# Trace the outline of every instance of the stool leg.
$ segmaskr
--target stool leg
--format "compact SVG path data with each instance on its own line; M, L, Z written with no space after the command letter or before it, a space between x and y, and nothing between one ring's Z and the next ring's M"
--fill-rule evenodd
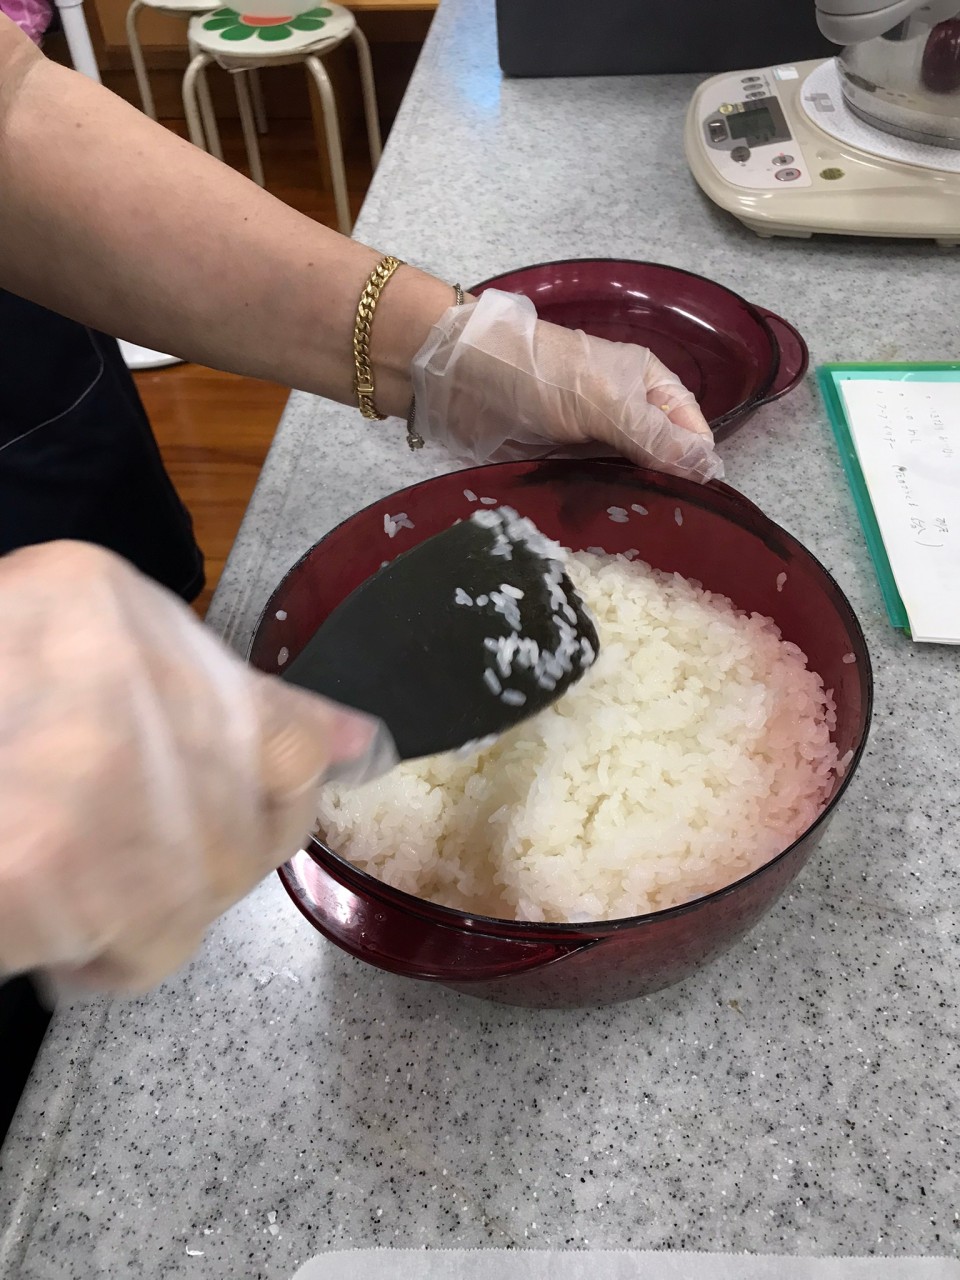
M158 119L138 33L138 14L144 6L143 0L133 0L126 14L126 31L133 69L141 100L143 113L153 120Z
M209 58L199 51L191 60L184 75L182 86L182 99L190 140L196 146L202 150L206 150L205 136L199 108L197 87L198 77L205 67Z
M256 68L248 72L253 106L258 132L262 135L268 133L268 121L266 113L259 72Z
M207 79L206 69L211 59L206 58L203 66L198 75L197 82L199 105L209 153L217 159L223 162L223 153L218 128Z
M358 26L354 26L352 37L356 47L363 95L364 107L371 159L375 170L380 161L382 152L382 143L372 62L368 41Z
M265 182L248 82L246 73L235 74L235 89L243 136L252 180L261 187L265 187Z
M308 56L304 61L316 84L321 102L339 230L346 235L350 234L352 226L341 138L335 96L327 73L320 60L315 56Z
M216 117L210 94L210 87L206 80L206 64L197 79L197 88L200 99L200 113L204 122L204 132L206 136L207 151L218 160L223 160L223 149L220 145L220 132L216 124Z

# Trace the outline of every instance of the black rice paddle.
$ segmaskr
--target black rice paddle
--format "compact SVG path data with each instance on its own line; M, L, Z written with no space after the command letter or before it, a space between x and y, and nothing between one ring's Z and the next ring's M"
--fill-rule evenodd
M553 702L593 664L598 650L597 630L563 568L563 550L508 507L481 511L404 553L367 580L335 609L285 671L283 679L381 719L391 732L401 761L467 747L505 731Z

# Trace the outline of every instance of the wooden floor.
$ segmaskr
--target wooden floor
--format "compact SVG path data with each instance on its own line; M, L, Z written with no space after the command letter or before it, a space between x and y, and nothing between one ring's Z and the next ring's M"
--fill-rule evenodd
M207 587L195 606L204 614L260 472L287 397L287 388L191 365L181 365L134 375L173 482L194 518L198 541L206 556ZM335 225L332 194L320 188L314 137L308 122L286 121L278 124L261 142L268 190L290 205L328 225ZM354 214L358 211L370 179L369 167L358 163L347 168ZM222 124L225 159L241 168L242 146L238 126L226 120Z

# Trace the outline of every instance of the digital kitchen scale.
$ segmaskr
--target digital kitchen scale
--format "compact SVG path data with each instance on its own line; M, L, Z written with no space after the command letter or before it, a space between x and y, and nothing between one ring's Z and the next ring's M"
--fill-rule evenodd
M945 246L960 245L960 151L912 142L881 131L860 120L845 104L835 59L719 75L699 86L688 111L685 130L685 152L694 177L709 198L761 236L810 237L813 233L930 238Z

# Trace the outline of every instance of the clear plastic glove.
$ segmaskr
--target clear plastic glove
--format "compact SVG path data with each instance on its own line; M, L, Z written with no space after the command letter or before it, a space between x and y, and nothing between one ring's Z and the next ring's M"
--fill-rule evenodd
M460 458L471 463L499 462L582 451L589 444L593 454L609 450L651 468L703 482L722 476L723 470L708 426L689 390L649 351L636 345L611 342L538 320L533 303L526 298L490 289L477 301L447 311L432 330L411 368L416 407L416 426L422 437L443 443Z
M296 850L315 818L315 788L324 775L357 782L379 774L395 762L390 736L380 724L253 671L227 650L181 602L108 553L81 543L60 542L18 551L0 560L0 974L42 967L70 985L130 992L143 990L174 969L195 950L208 923Z

